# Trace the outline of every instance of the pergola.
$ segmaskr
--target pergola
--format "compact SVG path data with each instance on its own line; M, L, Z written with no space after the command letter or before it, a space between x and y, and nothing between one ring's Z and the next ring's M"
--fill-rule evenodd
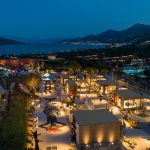
M140 96L140 94L128 89L123 89L119 90L116 90L112 92L112 97L114 102L119 106L124 109L139 108L139 109L142 108L142 102L144 98L141 94Z
M69 80L70 78L68 74L62 74L61 77L61 84L64 85L66 80Z
M111 80L97 80L96 84L100 89L100 93L103 94L110 94L112 91L117 89L117 83L115 81Z

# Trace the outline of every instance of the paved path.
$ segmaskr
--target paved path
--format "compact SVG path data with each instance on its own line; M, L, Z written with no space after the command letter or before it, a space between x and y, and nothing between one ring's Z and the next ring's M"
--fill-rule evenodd
M47 100L44 98L49 98L56 97L56 94L45 94L35 93L38 95L41 100L40 107L38 108L36 108L35 115L36 116L38 117L38 133L42 133L41 134L39 137L40 142L39 143L40 150L47 150L48 147L57 146L57 150L74 150L72 146L71 145L71 134L70 129L67 122L64 111L60 109L61 116L59 117L57 117L57 121L63 123L61 124L57 124L60 126L58 131L53 132L55 131L48 131L45 129L49 126L46 124L47 120L46 116L43 112L43 110L46 104ZM43 87L44 88L43 84L41 84L41 91ZM56 104L58 101L59 105L61 103L57 100L56 99ZM42 124L42 128L41 126Z
M35 116L39 117L38 118L38 125L39 125L38 129L38 133L42 133L41 134L39 137L40 141L39 146L41 150L46 150L47 147L53 146L57 146L57 149L60 150L69 150L71 141L70 142L71 137L70 139L71 134L70 129L68 125L65 125L60 128L60 131L54 132L52 132L46 131L46 127L48 127L48 125L43 125L44 124L45 124L47 120L46 121L46 116L43 112L43 108L44 110L46 100L42 100L41 105L41 107L36 109L35 113ZM61 123L67 124L67 122L63 111L61 109L61 117L57 118L58 122L63 122ZM42 124L43 126L41 127Z
M124 147L125 147L129 150L146 150L146 148L150 147L150 138L145 132L140 129L138 129L128 128L127 130L126 128L126 133L127 141L128 139L130 143L134 143L136 144L135 147L134 147L131 146L131 148L127 142L123 142Z

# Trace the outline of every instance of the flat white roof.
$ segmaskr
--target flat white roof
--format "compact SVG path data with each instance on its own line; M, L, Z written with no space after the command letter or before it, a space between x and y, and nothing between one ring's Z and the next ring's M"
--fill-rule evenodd
M119 122L118 118L111 113L108 109L102 109L98 110L82 110L74 111L73 114L75 119L78 124L83 125L88 125L103 124L115 123Z
M122 89L120 90L115 90L112 92L116 94L121 97L122 97L126 100L131 99L138 99L139 98L140 99L144 97L139 94L131 90L127 89Z
M117 83L115 81L111 80L97 80L97 82L99 85L106 86L113 85L117 85Z

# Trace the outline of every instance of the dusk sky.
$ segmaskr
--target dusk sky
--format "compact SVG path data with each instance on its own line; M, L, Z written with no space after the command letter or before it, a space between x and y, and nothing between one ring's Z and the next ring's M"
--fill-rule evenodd
M99 33L108 29L112 29L121 30L126 28L136 23L150 24L150 0L0 0L0 36L19 38L36 39L59 38L66 38L84 36L88 34L95 34Z

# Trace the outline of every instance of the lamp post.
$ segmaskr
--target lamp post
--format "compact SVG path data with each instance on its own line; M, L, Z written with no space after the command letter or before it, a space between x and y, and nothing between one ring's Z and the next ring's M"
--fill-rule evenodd
M62 89L60 92L60 100L62 103Z
M32 108L33 107L35 106L35 100L31 94L32 103L31 101Z

